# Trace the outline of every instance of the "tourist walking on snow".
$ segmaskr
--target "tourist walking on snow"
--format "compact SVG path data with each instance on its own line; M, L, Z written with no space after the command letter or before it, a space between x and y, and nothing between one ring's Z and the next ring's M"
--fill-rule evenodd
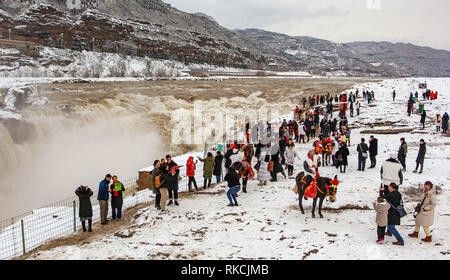
M75 192L75 193L79 198L79 216L82 226L83 232L92 232L92 218L93 214L91 202L90 198L93 194L93 191L87 186L80 186ZM86 229L86 221L88 221L88 229Z
M406 170L406 164L407 148L407 144L404 137L400 139L401 144L399 149L398 151L397 158L401 164L403 168L403 172L407 171Z
M392 243L395 245L404 246L404 241L403 239L395 227L396 225L400 225L400 220L401 218L399 213L396 209L402 202L402 196L398 190L398 186L394 183L390 183L387 189L384 186L380 187L380 197L385 198L387 202L392 206L388 211L388 223L386 235L390 236L394 235L397 241Z
M447 112L443 115L442 120L442 130L444 134L448 134L447 133L449 126L448 127L449 120L449 116Z
M391 153L389 159L388 159L384 162L380 171L382 181L382 185L386 188L390 183L394 182L397 186L403 184L403 178L402 167L400 163L395 159L396 157L395 153Z
M420 145L418 155L416 159L416 167L414 171L412 171L416 174L420 164L420 169L419 174L422 174L423 172L423 167L426 151L426 144L423 138L420 141Z
M420 122L422 125L424 130L425 127L426 117L426 112L424 109L421 115L421 119Z
M438 112L438 114L436 114L435 118L436 132L440 132L442 121L441 116Z
M381 244L385 243L384 242L385 235L386 229L388 222L388 212L391 207L389 203L382 197L379 197L373 204L374 209L376 212L377 234L378 238L376 242L376 243Z
M285 157L288 169L288 176L291 177L293 176L294 166L295 158L298 158L299 160L299 157L294 148L293 144L289 144L288 147L285 152L284 157Z
M280 163L280 157L281 159L279 145L277 144L272 144L272 147L270 148L271 160L273 163L273 169L271 170L272 180L274 182L278 181L277 180L277 174L281 172L285 179L287 178L283 168L282 167Z
M207 182L208 184L208 188L212 187L211 186L211 182L214 168L215 162L215 160L211 152L208 152L207 157L203 159L199 157L198 158L200 161L204 163L203 172L204 181L204 185L203 188L206 189L207 187Z
M100 213L101 225L107 225L108 223L107 217L108 213L108 207L109 193L110 191L109 186L111 179L112 176L109 174L107 174L104 180L101 181L99 185L98 198L100 209Z
M358 157L358 171L364 171L367 158L368 158L368 152L369 148L365 142L365 139L363 138L362 137L361 142L357 147Z
M113 221L117 220L118 221L121 219L122 215L123 197L123 193L125 189L124 185L119 181L118 182L118 177L114 175L112 178L112 183L110 187L111 197L112 219Z
M259 186L267 185L267 182L269 182L271 178L271 177L270 173L268 169L270 161L270 157L271 158L269 153L263 153L265 154L261 154L259 158L259 163L260 161L258 172L257 179L259 182Z
M230 167L227 172L227 173L224 178L224 179L228 184L229 189L227 193L227 196L230 202L231 203L227 206L238 206L236 195L240 190L240 185L239 176L237 172L234 168L235 167Z
M377 139L372 135L369 140L369 152L371 164L369 168L370 169L375 168L376 166L376 157L378 153L378 139Z
M349 150L346 143L341 141L339 149L335 156L335 162L336 168L338 168L340 169L340 173L345 173L348 163Z
M423 242L432 242L432 237L430 229L434 222L434 217L435 209L437 205L436 194L436 189L430 181L426 181L424 185L424 192L421 199L419 204L415 207L415 229L413 233L408 236L414 238L418 238L421 226L423 227L427 238L422 239Z
M188 159L186 166L186 175L188 178L188 189L190 193L191 191L192 185L193 183L196 190L198 189L197 184L195 177L196 165L199 162L197 161L194 162L194 159L191 155Z
M407 110L408 116L412 116L410 115L412 114L414 105L413 106L413 101L414 100L410 99L409 98L407 106Z

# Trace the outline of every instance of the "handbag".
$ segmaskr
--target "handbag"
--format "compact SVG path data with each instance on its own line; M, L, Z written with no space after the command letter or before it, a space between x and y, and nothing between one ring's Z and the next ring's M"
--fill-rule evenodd
M403 200L401 200L399 205L396 207L390 203L391 207L397 211L399 213L400 217L401 218L407 215L407 213L405 209L404 208Z
M270 161L268 165L267 169L270 173L272 171L274 166L274 162L272 161Z
M367 159L368 157L368 156L367 152L363 152L361 146L361 144L359 144L359 147L362 154L361 153L362 158Z

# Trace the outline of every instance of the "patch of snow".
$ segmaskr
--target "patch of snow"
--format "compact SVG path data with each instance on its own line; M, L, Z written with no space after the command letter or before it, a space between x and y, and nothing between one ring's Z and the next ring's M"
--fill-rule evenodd
M376 102L368 106L362 99L361 116L348 118L353 128L351 138L349 165L345 174L341 174L333 167L320 167L321 176L332 177L337 174L340 181L336 203L324 204L335 211L324 210L324 219L311 219L311 199L303 202L306 214L302 215L298 208L298 198L291 190L295 183L292 179L284 180L261 187L253 179L248 182L248 193L239 193L239 207L227 207L228 202L225 193L228 189L224 184L205 191L203 195L193 195L189 198L180 200L180 206L170 206L167 213L162 215L152 206L139 210L126 232L134 234L124 239L113 234L102 236L84 244L59 247L32 255L30 259L104 259L111 258L160 259L167 255L172 259L259 259L298 259L302 258L317 259L449 259L450 238L448 234L450 223L448 212L450 197L449 177L450 171L449 162L450 140L435 131L434 123L430 120L423 131L419 125L420 115L414 114L409 118L406 113L406 105L410 92L418 91L418 83L426 81L430 89L440 91L439 100L424 103L430 117L438 112L442 114L450 109L450 79L426 78L410 78L406 79L392 79L379 82L357 84L348 91L374 90ZM373 201L377 198L380 181L380 167L391 151L398 151L400 137L406 137L409 146L407 160L407 171L404 176L404 182L400 188L408 214L397 228L407 243L402 248L391 244L396 238L386 237L386 245L375 244L376 234L375 211L371 210ZM428 244L406 237L415 227L412 212L418 201L402 193L408 188L416 188L428 179L443 190L437 197L438 202L433 228L433 242ZM378 166L358 173L356 147L362 137L369 138L361 131L368 129L369 124L390 120L413 129L415 133L402 133L394 135L374 134L378 141ZM412 174L418 147L417 142L422 138L428 143L424 174ZM301 171L302 163L311 147L311 142L307 144L297 144L295 148L300 157L295 166L294 175ZM364 210L353 209L339 210L346 205L354 205L368 208ZM391 92L396 89L398 101L392 102ZM177 158L183 164L188 155Z

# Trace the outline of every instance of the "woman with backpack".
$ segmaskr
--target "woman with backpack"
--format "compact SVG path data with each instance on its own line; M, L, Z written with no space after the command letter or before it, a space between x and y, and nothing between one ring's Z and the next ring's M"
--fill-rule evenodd
M80 186L75 192L75 193L79 198L79 216L82 226L83 232L92 232L92 218L93 214L91 202L90 198L93 194L93 191L87 186ZM88 231L86 228L85 222L88 221Z
M402 203L402 196L398 190L398 186L394 183L391 183L386 190L384 186L380 187L380 197L384 198L392 206L388 211L388 223L386 235L390 236L394 235L398 241L392 243L395 245L404 246L404 240L396 229L395 226L400 224L401 215L397 209Z
M424 185L424 192L420 203L416 206L415 217L415 231L411 234L409 234L409 237L414 238L418 238L419 232L421 227L423 227L427 238L422 239L423 242L432 242L432 238L431 233L429 227L433 225L434 221L434 215L435 209L437 205L436 196L436 189L430 181L426 181Z

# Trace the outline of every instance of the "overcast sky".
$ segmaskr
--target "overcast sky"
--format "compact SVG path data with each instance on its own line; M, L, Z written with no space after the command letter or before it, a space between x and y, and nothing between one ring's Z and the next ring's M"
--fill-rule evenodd
M450 50L450 0L309 0L163 0L179 10L192 13L201 12L212 16L221 25L230 29L236 29L257 28L297 36L309 36L343 43L357 41L384 41L412 43L418 45Z

